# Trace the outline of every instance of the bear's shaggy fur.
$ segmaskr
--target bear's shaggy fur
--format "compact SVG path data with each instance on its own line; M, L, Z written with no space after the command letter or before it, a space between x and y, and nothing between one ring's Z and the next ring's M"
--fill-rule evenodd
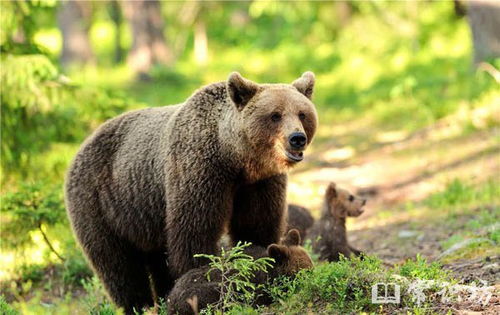
M126 113L105 123L87 139L73 161L66 178L65 192L67 208L74 232L94 270L100 278L114 302L125 309L126 314L154 302L150 285L150 276L156 296L165 296L173 284L173 280L189 270L207 262L193 257L196 253L216 254L218 241L224 230L228 230L233 241L248 241L264 247L277 242L282 234L286 201L287 171L302 158L303 151L313 138L317 123L317 115L311 99L315 76L308 72L291 84L258 84L243 78L237 73L232 73L227 82L214 83L197 91L185 102L179 105L139 110ZM300 131L308 139L299 150L291 147L290 134Z
M292 229L296 229L300 232L301 240L305 240L307 236L307 230L311 228L314 223L314 219L308 209L304 207L297 205L293 204L289 204L287 214L287 231L290 231Z
M220 290L221 274L219 270L212 270L207 266L203 266L189 271L178 279L167 300L168 302L169 314L195 314L195 312L205 308L210 304L216 303L220 298ZM262 271L257 271L251 281L253 284L264 284L276 278L281 275L292 276L302 269L309 269L313 267L312 261L305 250L299 246L300 242L300 233L296 230L290 230L287 235L283 245L272 244L266 249L260 246L252 245L245 250L245 253L256 259L264 257L272 257L275 261L269 269L267 273ZM256 294L258 297L256 303L259 305L270 304L272 300L261 290L257 290ZM207 278L207 272L210 272L210 282ZM196 305L192 305L189 301L196 301Z
M361 252L349 245L347 238L346 223L346 216L357 217L363 213L363 207L366 203L366 200L354 196L344 189L337 188L335 183L330 183L326 190L322 216L313 226L309 232L309 236L312 241L314 252L319 254L319 260L335 261L339 261L339 255L342 254L347 258L352 254L359 256Z

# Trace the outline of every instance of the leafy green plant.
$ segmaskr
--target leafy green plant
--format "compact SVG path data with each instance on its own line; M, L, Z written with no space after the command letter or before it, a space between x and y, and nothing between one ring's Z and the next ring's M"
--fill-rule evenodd
M117 313L114 304L110 303L106 296L104 289L101 283L98 278L94 276L89 280L82 280L82 284L87 294L84 298L83 301L85 308L89 314L94 315L113 315Z
M51 150L51 144L67 142L79 142L87 135L91 125L105 120L122 112L130 102L118 92L78 85L65 77L48 57L42 54L30 55L18 55L6 54L1 56L0 78L3 85L1 102L2 106L1 137L2 176L12 176L19 174L24 177L41 179L45 174L53 177L54 170L46 166L34 174L35 162L38 154ZM7 182L9 178L2 177L2 182Z
M298 287L298 281L294 280L297 278L292 278L284 276L281 276L273 280L273 282L266 285L265 291L269 294L273 301L283 303L289 298L297 291ZM301 270L297 275L298 279L303 276L299 274L310 271L305 270Z
M219 286L220 297L219 301L209 307L209 312L221 313L240 303L251 304L255 298L255 292L258 286L251 282L252 278L257 271L267 272L267 268L272 266L273 259L268 257L264 257L256 259L244 252L245 248L251 246L251 243L243 243L239 242L229 250L222 249L220 256L209 255L205 254L197 254L195 257L208 259L210 268L207 274L207 278L210 282L210 275L213 271L220 273L221 279Z
M0 212L2 215L2 227L0 234L4 240L3 244L13 247L24 245L31 241L30 232L36 230L40 232L44 240L51 252L64 262L64 258L59 254L46 234L46 227L66 220L65 210L62 199L62 189L59 187L47 187L42 183L37 183L33 184L22 184L18 192L9 193L2 197Z
M19 271L22 281L25 282L31 281L32 282L38 282L42 280L44 273L44 266L40 264L24 264L19 267Z
M64 263L64 268L62 274L63 281L67 284L79 284L82 280L90 278L92 276L92 272L87 263L80 252L78 255L73 255L69 256Z
M320 264L310 271L301 271L294 280L280 279L266 288L277 304L274 308L277 312L298 314L319 311L332 311L342 313L357 312L363 310L374 310L375 306L371 302L371 286L378 282L384 282L389 279L389 273L382 267L380 259L369 256L362 258L347 259L342 257L340 261L335 263L326 263ZM317 301L322 301L318 305Z
M415 260L408 260L401 265L395 268L395 272L402 276L406 277L410 279L433 280L450 281L450 275L442 266L439 262L429 262L418 253Z
M4 295L2 294L0 294L0 314L7 315L15 315L20 314L10 306L5 299Z

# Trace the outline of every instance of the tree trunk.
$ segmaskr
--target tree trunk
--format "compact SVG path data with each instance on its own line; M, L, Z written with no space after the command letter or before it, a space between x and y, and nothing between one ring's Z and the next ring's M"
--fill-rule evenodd
M62 66L66 66L71 63L78 63L83 64L94 61L94 57L88 35L90 27L90 22L92 10L90 1L70 0L63 3L59 9L57 16L59 27L61 29L63 40L61 59Z
M491 58L495 58L500 57L500 2L497 0L477 0L468 2L468 8L467 12L469 24L471 28L474 48L474 63L476 66L481 62Z
M114 45L115 45L114 52L114 63L120 63L123 59L124 52L121 43L122 39L121 34L121 27L123 19L121 8L117 0L111 0L108 7L111 19L113 22L115 28L115 32Z
M137 0L133 1L127 1L123 2L126 16L131 26L133 39L132 47L128 56L128 64L142 77L147 77L147 73L150 69L152 65L160 63L169 64L172 62L173 58L170 48L167 46L165 38L163 34L163 18L161 14L161 6L159 0Z
M204 21L199 17L195 24L194 41L194 48L195 60L197 64L202 65L206 64L208 57L208 43L206 30Z
M337 18L341 27L342 28L346 26L350 21L352 17L353 8L351 3L346 1L336 1L334 4Z
M454 10L456 16L459 17L464 17L466 14L466 9L464 3L463 4L462 0L453 0Z

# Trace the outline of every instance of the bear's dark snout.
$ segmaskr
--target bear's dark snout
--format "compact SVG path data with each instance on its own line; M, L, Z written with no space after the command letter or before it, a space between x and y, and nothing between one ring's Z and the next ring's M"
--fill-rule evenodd
M289 143L292 148L296 150L299 150L304 149L305 146L307 142L307 135L302 132L293 132L289 137Z

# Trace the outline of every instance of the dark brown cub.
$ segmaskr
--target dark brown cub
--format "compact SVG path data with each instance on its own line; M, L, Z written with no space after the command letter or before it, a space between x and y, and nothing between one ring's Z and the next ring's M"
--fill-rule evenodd
M175 285L168 297L168 302L169 314L194 314L210 305L218 302L220 298L220 292L221 274L219 270L214 270L210 271L210 282L207 278L207 274L210 269L207 265L203 267L196 268L189 271L176 281ZM274 244L269 245L267 249L257 245L252 245L245 250L245 253L256 259L264 257L272 257L275 261L267 272L260 271L256 272L250 282L256 284L264 284L276 278L281 275L292 276L302 269L308 269L313 267L312 261L306 251L300 245L300 233L296 230L290 230L282 245ZM263 305L272 303L269 296L259 290L257 293L257 299L256 304ZM192 305L194 300L197 305Z
M296 229L299 231L302 241L306 238L307 234L307 230L312 227L314 223L314 219L307 208L294 204L288 204L287 228L287 232L292 229Z

